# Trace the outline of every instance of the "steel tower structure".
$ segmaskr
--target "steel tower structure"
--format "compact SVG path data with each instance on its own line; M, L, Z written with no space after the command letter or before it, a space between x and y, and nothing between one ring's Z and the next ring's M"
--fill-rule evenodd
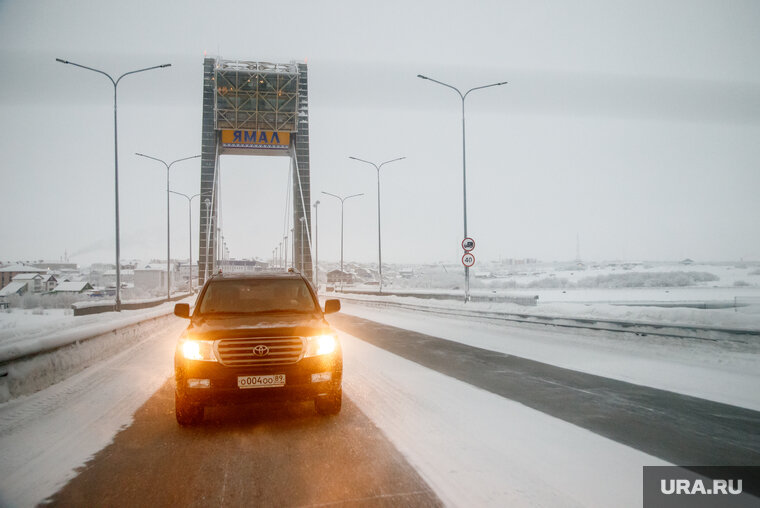
M289 157L292 180L293 226L295 230L291 240L298 254L293 265L310 280L312 275L310 168L309 158L308 80L306 63L292 63L285 64L205 58L203 73L203 101L201 159L201 214L199 224L199 283L203 282L208 276L216 271L218 258L219 160L221 155L227 154Z

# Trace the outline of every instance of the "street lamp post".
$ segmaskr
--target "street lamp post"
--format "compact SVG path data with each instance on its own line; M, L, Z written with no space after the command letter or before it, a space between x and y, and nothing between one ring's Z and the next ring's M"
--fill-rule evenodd
M304 270L304 245L303 236L305 227L306 217L300 217L299 221L301 225L300 230L300 243L301 247L300 252L300 271L303 272Z
M380 202L380 168L384 165L393 162L405 159L407 157L401 157L383 162L378 165L372 162L357 158L358 157L349 156L349 158L354 160L372 165L377 171L377 183L378 221L378 251L379 283L379 292L382 293L382 267L381 244L381 225Z
M167 210L167 300L171 299L171 281L170 258L170 198L169 200L170 190L169 179L170 169L173 164L183 161L201 157L201 154L175 160L167 164L164 160L151 156L140 153L136 153L136 155L162 163L166 168ZM191 275L191 280L192 278L192 272Z
M463 171L463 205L464 227L464 238L468 238L467 225L467 202L466 179L466 155L465 132L465 100L468 94L476 90L497 86L505 85L507 82L501 82L475 87L462 94L460 90L453 86L423 75L419 74L416 76L422 79L431 81L451 89L457 92L461 99L462 107L462 149ZM465 266L465 302L470 301L470 280L469 267Z
M296 259L295 261L296 256L295 243L295 229L293 226L290 230L291 246L291 264L293 269L295 270L296 264Z
M207 234L206 241L205 257L204 270L204 284L208 279L208 266L209 262L208 258L209 254L209 249L211 225L210 223L211 219L210 214L211 201L208 197L203 201L206 206L207 218L207 225L206 230Z
M283 251L283 268L286 272L288 268L288 235L283 236L283 242L284 246Z
M318 269L319 271L318 262L318 206L320 205L320 201L318 199L313 206L315 210L315 219L314 223L315 227L315 253L314 276L314 285L317 290L319 290L319 286Z
M201 196L200 194L196 194L192 196L189 196L183 193L173 191L169 191L173 194L179 195L185 197L188 201L189 223L189 271L190 289L193 290L194 288L193 284L192 269L192 214L191 203L193 198Z
M363 193L356 194L344 197L341 197L337 195L322 191L322 193L336 198L341 201L341 259L340 263L341 279L342 282L343 278L343 242L344 220L344 202L349 199L355 197L362 196Z
M120 288L120 242L119 219L118 157L118 142L117 119L117 88L118 84L125 76L155 69L170 67L172 64L164 64L127 72L121 75L115 80L106 72L93 68L58 58L56 58L56 61L95 72L104 75L112 82L114 90L114 149L115 171L115 239L116 261L116 278L115 311L121 311Z

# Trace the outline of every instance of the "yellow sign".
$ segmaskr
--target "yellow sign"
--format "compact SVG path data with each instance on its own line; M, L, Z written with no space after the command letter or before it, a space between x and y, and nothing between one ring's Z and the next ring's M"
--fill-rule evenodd
M290 132L267 131L247 130L221 130L221 140L223 148L244 148L262 150L287 150L290 144Z

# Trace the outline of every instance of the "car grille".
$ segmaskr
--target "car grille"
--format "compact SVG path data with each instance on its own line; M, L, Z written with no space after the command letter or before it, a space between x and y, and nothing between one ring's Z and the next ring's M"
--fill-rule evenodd
M220 339L217 344L217 350L221 364L227 366L254 366L291 364L300 360L303 354L304 342L300 337L291 336L289 337L261 337ZM257 346L263 346L267 347L267 353L262 356L253 353Z

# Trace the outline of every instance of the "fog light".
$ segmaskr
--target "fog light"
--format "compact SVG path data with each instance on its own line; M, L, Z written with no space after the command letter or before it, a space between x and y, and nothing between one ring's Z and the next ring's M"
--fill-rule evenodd
M210 388L210 379L188 379L187 384L189 388Z
M332 379L332 373L330 372L324 372L322 373L312 374L311 377L311 382L314 383L329 381Z

